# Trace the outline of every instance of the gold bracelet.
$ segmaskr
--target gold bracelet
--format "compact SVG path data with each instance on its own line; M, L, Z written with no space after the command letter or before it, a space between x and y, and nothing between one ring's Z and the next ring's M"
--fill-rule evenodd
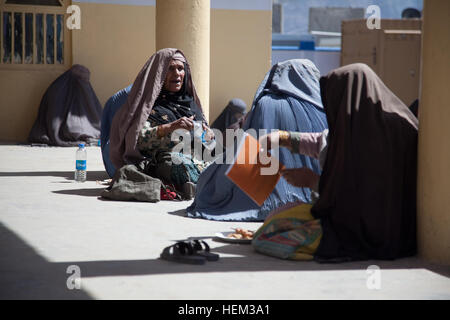
M279 140L280 142L278 143L282 144L284 142L288 142L290 137L290 133L287 131L280 130L279 133Z

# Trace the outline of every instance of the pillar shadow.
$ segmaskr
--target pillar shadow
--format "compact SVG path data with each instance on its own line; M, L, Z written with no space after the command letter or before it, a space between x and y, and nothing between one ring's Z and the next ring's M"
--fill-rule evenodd
M105 188L104 186L103 188L87 189L89 188L83 189L77 189L65 190L51 191L54 193L59 194L76 195L81 196L96 197L100 197L101 193Z
M335 264L320 264L313 261L298 261L284 260L266 256L256 253L250 245L225 245L218 248L214 248L212 252L222 254L226 253L236 255L236 257L221 257L217 262L207 262L203 265L193 265L178 263L157 258L153 258L137 260L86 261L76 261L60 263L62 266L73 265L78 265L82 271L83 277L124 276L157 275L183 273L238 272L297 271L339 271L358 270L365 271L370 265L378 265L382 270L409 269L426 269L440 274L446 277L450 277L448 267L446 273L444 267L440 268L436 266L434 268L415 257L400 259L393 261L382 261L376 260L350 262Z
M187 217L187 214L186 209L181 209L179 210L173 211L169 211L168 214L174 215L182 217Z
M34 171L32 172L0 172L0 177L29 177L46 176L61 177L67 180L74 180L74 171ZM101 181L110 178L106 171L87 171L87 181Z
M0 223L0 299L70 299L93 299L90 295L82 289L68 289L67 284L68 277L74 273L67 273L67 269L70 264L60 263L52 263L48 261L40 255L30 246L13 232Z
M13 232L0 223L0 240L2 244L0 248L0 299L93 299L90 295L82 289L68 290L67 281L71 274L67 273L68 267L72 265L79 266L81 273L81 279L93 277L157 275L191 273L244 272L291 271L313 271L366 270L369 265L377 264L382 270L391 269L411 269L424 268L442 275L450 278L450 267L430 265L415 257L400 259L393 261L362 261L337 264L319 264L313 261L290 261L273 258L256 253L251 245L245 245L227 244L211 250L222 255L218 262L207 262L203 265L191 265L172 262L153 257L134 260L82 261L50 262L40 255L30 246ZM230 254L235 256L224 257L223 254Z

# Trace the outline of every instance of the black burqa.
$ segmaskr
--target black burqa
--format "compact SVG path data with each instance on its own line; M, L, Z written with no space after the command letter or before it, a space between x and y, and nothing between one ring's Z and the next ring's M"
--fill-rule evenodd
M32 143L41 143L56 146L75 146L79 143L92 141L100 139L100 125L102 109L99 101L89 81L90 73L88 69L80 65L75 65L56 79L49 87L42 98L39 109L37 118L28 137L28 141Z
M416 254L416 179L418 120L404 103L393 94L366 64L352 64L335 70L320 79L322 101L326 112L329 128L329 141L327 154L319 184L320 197L312 209L313 216L322 220L323 236L315 258L320 261L328 261L376 259L393 259Z
M418 111L419 105L419 101L417 98L409 107L409 108L414 115L418 118Z
M228 104L222 112L212 124L211 127L219 130L223 133L226 129L240 121L246 114L246 105L244 101L235 97L234 99L230 100Z

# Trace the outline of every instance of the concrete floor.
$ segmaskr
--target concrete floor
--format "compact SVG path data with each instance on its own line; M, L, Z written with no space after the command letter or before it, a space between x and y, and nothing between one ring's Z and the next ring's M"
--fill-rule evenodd
M104 187L96 181L108 178L102 166L100 147L88 147L88 182L76 184L73 180L75 148L33 147L21 145L0 145L0 299L7 299L215 299L442 299L450 299L450 267L429 264L415 257L393 261L371 261L336 264L284 261L255 253L250 245L230 244L207 239L213 251L220 254L220 261L197 266L172 263L158 259L160 252L174 240L195 236L211 236L220 231L229 231L231 227L257 228L261 223L216 222L185 217L183 211L190 203L164 201L154 204L148 203L107 201L97 198ZM381 280L379 289L368 289L367 283L370 276L366 268L371 265L379 265ZM81 289L68 290L68 278L75 275L67 270L72 265L78 266L81 274Z

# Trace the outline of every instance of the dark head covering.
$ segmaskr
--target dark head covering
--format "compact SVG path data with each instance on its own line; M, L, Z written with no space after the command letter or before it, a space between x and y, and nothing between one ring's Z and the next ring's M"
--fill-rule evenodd
M187 89L188 85L187 86L188 81L191 77L189 70L186 63L184 63L185 67L185 74L182 87L178 92L172 92L162 89L149 115L148 119L154 121L159 125L173 122L183 117L189 117L194 116L194 120L206 122L202 111L196 103L193 97Z
M150 57L150 58L139 73L133 84L132 88L125 104L118 110L113 119L110 136L110 152L111 160L115 167L119 168L126 164L132 164L140 161L144 158L137 149L137 143L138 135L148 118L156 102L160 95L172 59L183 61L186 67L186 73L183 87L185 88L184 95L175 96L174 99L180 101L186 98L186 94L191 97L193 101L201 112L201 105L194 86L191 75L189 66L184 55L180 50L172 48L168 48L160 50Z
M320 198L314 206L312 212L315 217L322 219L324 234L316 255L319 259L345 258L356 259L392 259L412 255L416 253L416 176L418 120L403 102L393 94L366 64L352 64L333 71L320 79L322 101L326 112L329 128L329 143L319 187Z
M221 131L223 131L230 126L241 120L241 118L245 116L246 112L246 105L244 101L235 97L234 99L230 100L228 104L216 120L212 123L211 128L215 128Z
M73 65L70 69L57 78L49 87L42 98L39 109L37 118L29 134L28 141L32 143L41 143L58 146L75 146L79 143L84 142L89 142L100 138L100 124L102 108L98 99L89 81L90 73L88 69L81 65Z

